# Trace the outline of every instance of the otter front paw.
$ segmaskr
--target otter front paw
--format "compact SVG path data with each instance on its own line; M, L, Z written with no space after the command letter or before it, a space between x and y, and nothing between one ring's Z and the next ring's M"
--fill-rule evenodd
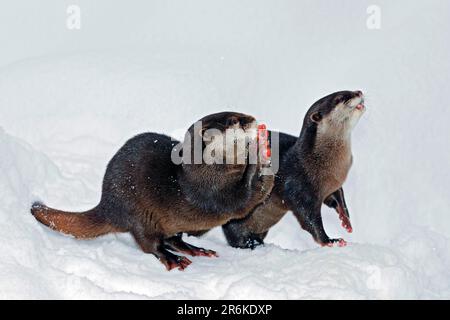
M247 239L245 243L241 248L245 249L249 249L253 250L257 247L263 245L264 245L264 241L262 239L254 237L251 237Z
M227 238L229 244L233 247L243 249L249 249L253 250L257 247L263 245L264 245L264 241L258 237L252 236L247 236L245 237L240 237L236 239Z
M344 209L340 206L338 206L337 209L339 216L340 221L341 219L341 223L342 227L346 229L348 233L352 233L353 229L351 224L350 219L345 213Z

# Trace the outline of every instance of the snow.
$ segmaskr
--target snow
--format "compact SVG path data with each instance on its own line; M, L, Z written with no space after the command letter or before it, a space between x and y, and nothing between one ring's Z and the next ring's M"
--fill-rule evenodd
M404 1L378 1L382 12L382 30L368 30L365 26L367 2L347 0L339 3L298 1L245 1L200 1L188 5L181 1L151 1L128 7L113 1L100 1L95 5L79 1L87 20L78 34L53 26L61 20L58 9L65 15L65 7L53 1L40 1L38 18L33 4L15 3L2 10L0 34L5 43L0 53L0 156L0 298L62 299L93 298L179 299L183 298L242 299L379 299L450 299L450 226L449 119L445 95L450 85L450 48L447 40L450 35L450 4L447 0L415 3ZM193 264L184 271L167 272L153 256L143 254L128 234L108 235L89 241L77 240L54 232L38 224L29 213L30 205L35 199L66 210L86 210L98 203L104 170L109 159L126 140L135 134L146 131L164 132L179 139L192 122L209 113L230 109L252 114L272 128L298 135L304 113L313 102L324 95L340 89L362 89L366 94L367 111L355 129L353 136L354 163L345 186L354 232L348 235L340 226L337 215L329 209L323 209L325 227L330 236L344 238L350 242L346 248L319 248L290 213L270 231L266 246L250 251L234 249L227 246L219 227L200 239L189 237L188 242L219 252L220 258L192 258ZM112 21L123 21L125 13L131 23L114 25ZM21 13L22 18L15 21L10 13Z

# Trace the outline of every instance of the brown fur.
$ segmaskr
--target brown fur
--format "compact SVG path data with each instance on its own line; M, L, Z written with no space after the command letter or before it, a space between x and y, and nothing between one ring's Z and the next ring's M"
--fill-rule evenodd
M108 165L104 179L100 204L94 209L84 213L72 213L51 209L39 204L33 205L31 211L39 221L56 230L82 238L94 237L110 232L131 232L138 244L144 252L154 254L169 270L176 267L182 270L190 263L189 259L174 254L167 250L202 253L204 249L194 247L182 242L180 232L201 231L225 224L232 219L243 218L257 205L265 199L273 187L274 176L258 176L261 166L257 164L247 164L239 166L220 166L201 164L191 168L190 177L202 176L197 179L185 180L185 167L172 163L172 149L179 143L166 136L153 133L145 133L130 139L116 154ZM242 125L254 120L251 116L227 112L211 115L203 118L208 127L228 128L236 119L242 121ZM204 202L210 202L203 206L199 205L198 197L203 195L195 191L200 188L205 191L214 190L210 197L204 197Z
M318 139L315 147L313 153L304 156L305 161L308 165L306 171L311 180L316 182L320 187L320 191L322 202L335 191L341 188L346 179L352 163L352 156L350 143L349 139L342 139L338 136L326 139Z
M32 208L32 213L37 220L43 224L56 231L66 234L72 235L77 238L84 239L94 238L108 233L125 232L126 230L109 224L104 221L97 218L95 208L89 211L82 213L71 213L50 208L42 204L34 204Z

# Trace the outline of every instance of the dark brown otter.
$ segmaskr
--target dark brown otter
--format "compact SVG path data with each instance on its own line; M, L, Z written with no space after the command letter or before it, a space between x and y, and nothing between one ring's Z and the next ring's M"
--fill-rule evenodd
M195 256L216 256L215 252L193 246L182 241L181 234L185 232L206 230L226 223L232 219L242 218L267 197L273 186L274 176L259 174L262 165L248 163L217 166L203 163L194 165L177 164L172 161L173 148L180 144L167 136L155 133L145 133L132 138L117 152L108 165L104 176L101 201L94 209L81 213L73 213L52 209L40 203L33 204L31 211L38 221L55 230L81 238L91 238L112 232L130 232L144 252L153 254L170 270L177 267L182 270L192 262L185 257L176 255L167 250L177 251ZM203 124L201 133L214 129L224 132L231 127L238 127L244 130L254 126L255 119L247 115L229 112L224 112L207 116L200 120ZM203 181L208 181L208 187L212 190L211 197L202 198L206 203L201 206L195 197L197 188L204 190ZM197 134L192 126L188 132L192 135ZM209 143L202 143L202 151Z
M336 243L341 246L346 244L343 239L330 239L324 230L321 214L321 207L323 203L337 211L344 227L348 232L352 232L349 214L345 201L342 187L352 163L351 144L351 131L364 111L364 98L361 91L344 91L331 94L315 102L308 111L304 119L301 133L299 138L279 132L279 147L280 169L276 175L274 188L268 199L257 207L244 219L231 221L222 227L228 242L231 246L245 248L253 248L262 243L269 229L281 219L288 210L292 211L300 223L302 228L311 233L315 241L322 245L330 246Z

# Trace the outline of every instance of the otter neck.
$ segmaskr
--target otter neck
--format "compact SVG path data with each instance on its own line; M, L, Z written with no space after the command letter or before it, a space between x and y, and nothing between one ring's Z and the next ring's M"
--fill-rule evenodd
M352 163L351 142L351 138L350 134L337 134L336 130L332 134L324 133L320 133L314 130L303 130L295 146L299 157L298 161L304 164L306 172L312 181L316 181L321 187L321 196L324 198L340 188L346 179Z
M294 146L294 148L303 154L308 153L312 153L322 149L330 147L335 148L346 147L350 153L351 144L351 129L344 125L334 126L330 126L324 130L316 125L309 125L305 123L300 133L299 138Z

